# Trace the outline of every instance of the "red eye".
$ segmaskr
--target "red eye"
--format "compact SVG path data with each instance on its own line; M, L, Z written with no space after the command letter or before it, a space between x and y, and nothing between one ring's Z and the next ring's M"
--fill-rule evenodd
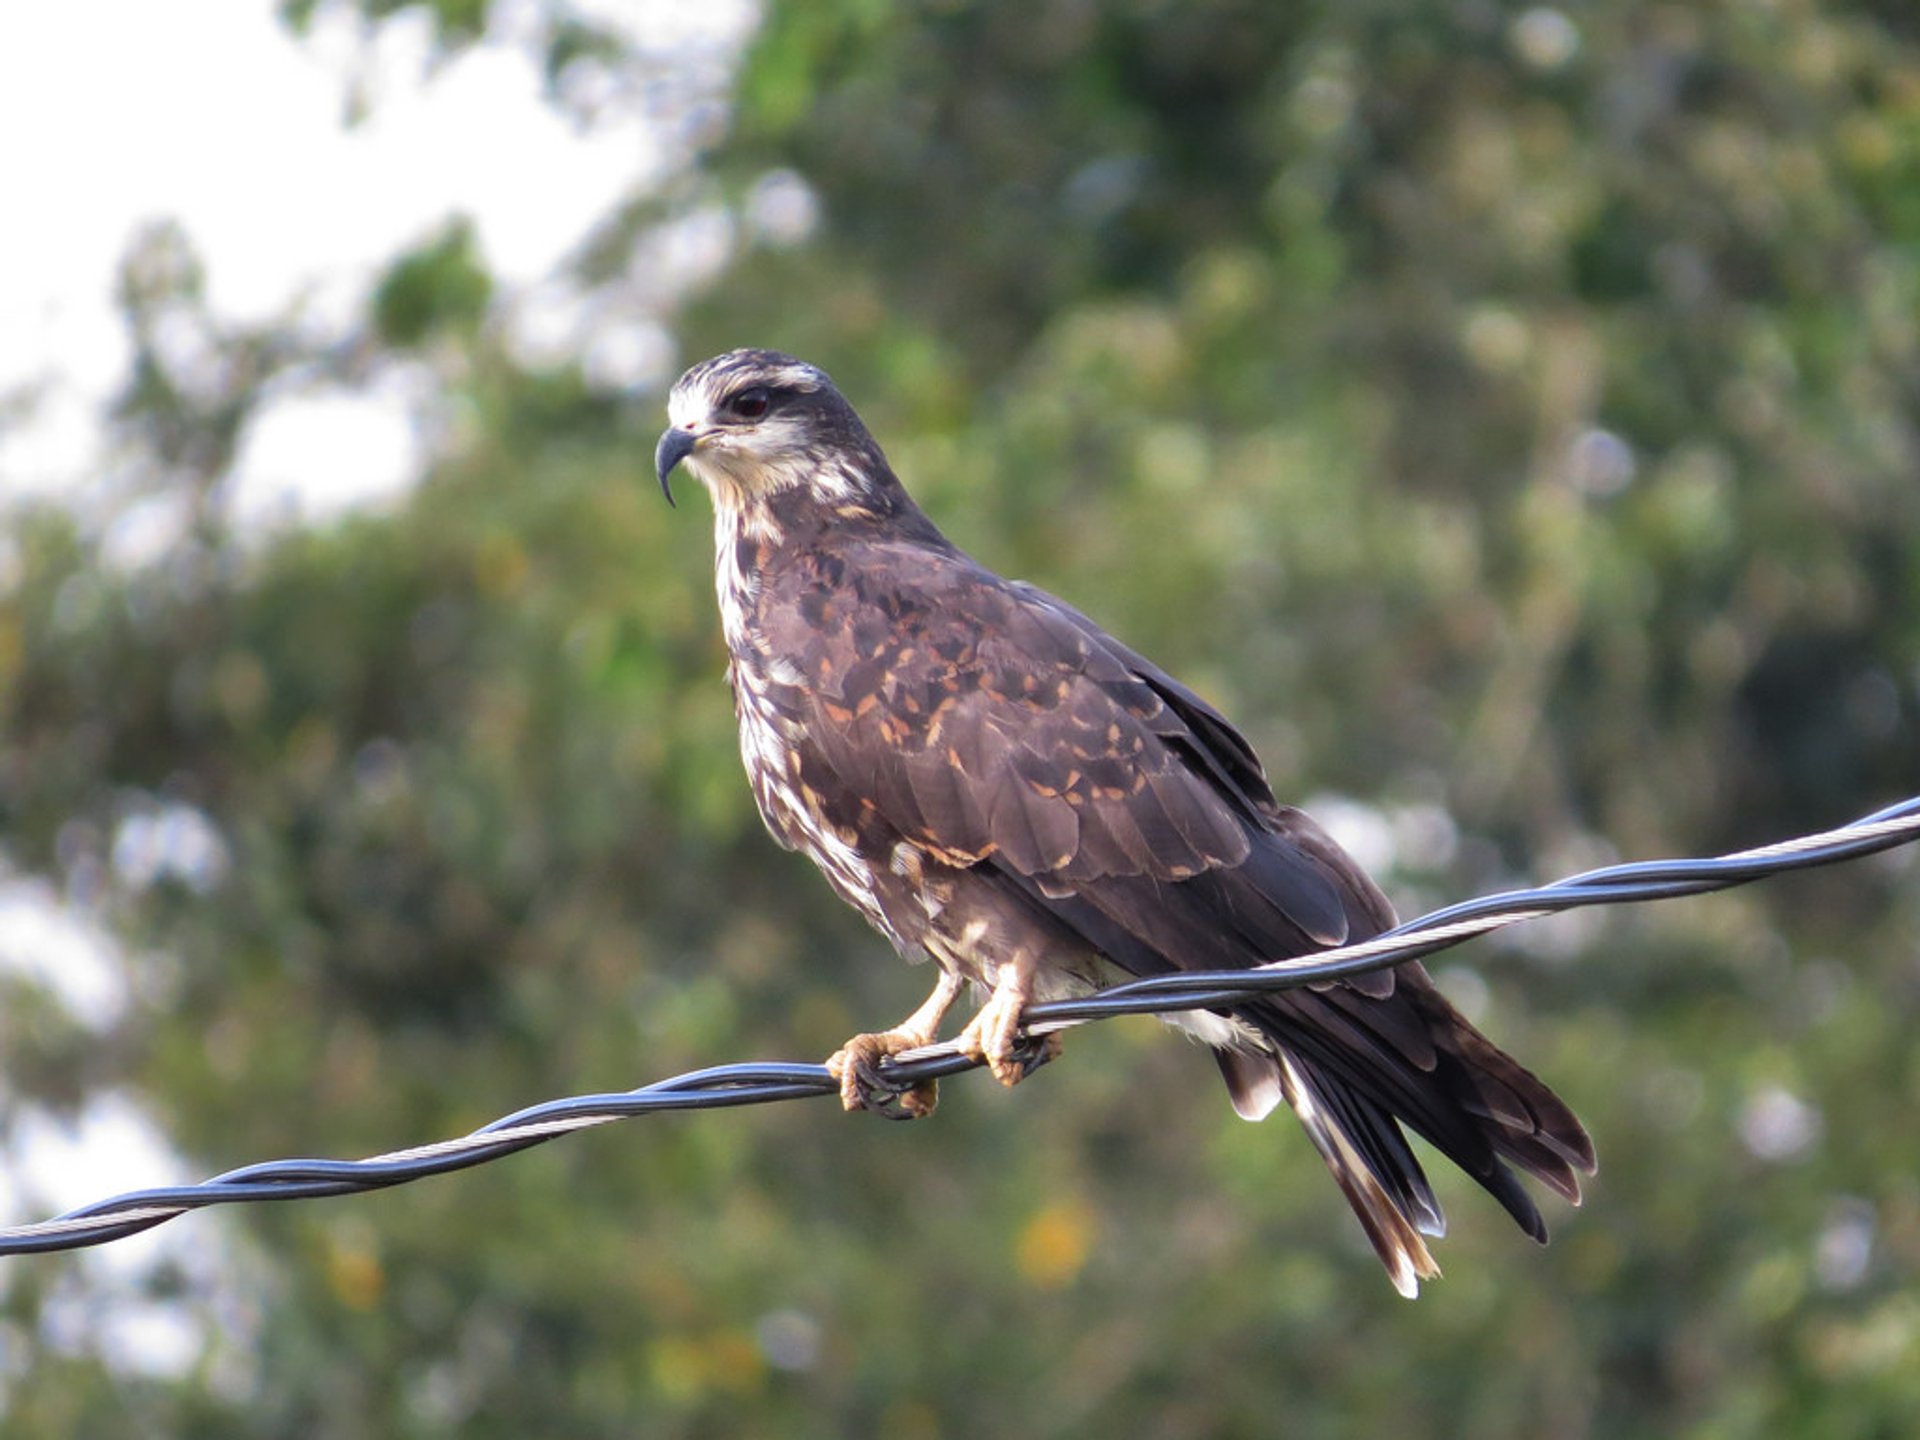
M762 418L770 408L771 400L770 392L765 387L753 387L731 397L727 405L728 411L736 417L750 421Z

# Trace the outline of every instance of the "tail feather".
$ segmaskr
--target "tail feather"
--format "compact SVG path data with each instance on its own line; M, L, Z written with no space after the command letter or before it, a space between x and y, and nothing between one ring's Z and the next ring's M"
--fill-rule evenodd
M1581 1199L1580 1174L1594 1174L1597 1162L1591 1140L1573 1112L1545 1084L1485 1038L1434 991L1427 997L1429 1006L1443 1007L1459 1062L1476 1077L1483 1097L1493 1085L1500 1088L1494 1093L1511 1102L1478 1109L1469 1104L1469 1112L1496 1122L1495 1143L1500 1152L1577 1206Z
M1353 1091L1320 1081L1303 1062L1285 1062L1279 1055L1217 1048L1214 1053L1238 1115L1252 1122L1264 1119L1284 1098L1298 1114L1302 1100L1326 1114L1322 1128L1337 1132L1386 1192L1386 1198L1425 1235L1443 1236L1446 1220L1402 1134L1389 1116Z
M1316 1074L1310 1067L1296 1064L1308 1091L1320 1109L1348 1140L1399 1210L1424 1235L1436 1238L1444 1237L1447 1227L1446 1217L1402 1131L1389 1114L1362 1095Z
M1268 1054L1216 1052L1239 1113L1257 1119L1273 1107L1275 1091L1290 1104L1345 1195L1397 1288L1408 1296L1438 1271L1420 1236L1444 1234L1445 1219L1400 1125L1418 1132L1496 1198L1526 1233L1544 1244L1547 1225L1514 1169L1532 1175L1574 1204L1580 1200L1580 1177L1596 1168L1591 1141L1573 1113L1546 1085L1485 1038L1434 989L1423 969L1412 965L1396 971L1393 993L1376 997L1343 988L1286 992L1239 1011L1267 1040Z
M1319 1087L1283 1052L1277 1060L1285 1096L1344 1194L1398 1293L1408 1298L1417 1297L1420 1280L1437 1278L1441 1273L1416 1226L1401 1203L1386 1188L1389 1177L1404 1187L1408 1175L1383 1177L1361 1152L1341 1121L1320 1107L1315 1095ZM1410 1177L1424 1189L1425 1180L1414 1163Z

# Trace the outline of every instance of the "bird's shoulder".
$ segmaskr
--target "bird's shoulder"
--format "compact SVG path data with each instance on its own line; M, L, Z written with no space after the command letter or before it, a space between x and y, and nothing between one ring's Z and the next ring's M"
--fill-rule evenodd
M776 645L840 711L907 694L895 741L926 735L930 727L915 723L914 698L938 709L943 701L964 699L975 710L997 709L1028 720L1050 715L1078 729L1111 731L1110 743L1137 757L1152 743L1179 742L1186 757L1239 805L1272 820L1281 814L1254 748L1220 710L1068 603L1032 584L999 576L956 549L882 538L857 538L810 550L802 564L785 566L764 597L763 619Z
M777 655L799 671L829 717L844 725L879 712L891 743L912 748L939 742L956 709L1007 726L1031 724L1051 715L1082 726L1153 722L1164 714L1167 703L1121 657L1125 650L1077 612L1031 585L1003 578L960 552L881 538L818 547L772 576L761 597L761 624Z
M817 548L770 579L761 598L761 625L807 716L806 737L840 783L872 801L902 834L947 857L972 861L991 854L1023 873L1131 873L1176 878L1243 861L1271 799L1250 748L1211 710L1072 609L1034 587L996 575L959 552L877 539Z
M959 552L878 538L820 548L767 587L762 620L795 684L806 752L832 786L884 818L896 833L950 864L992 863L1042 904L1164 911L1173 887L1192 882L1262 936L1253 953L1269 959L1381 929L1392 911L1357 866L1302 812L1276 803L1252 747L1219 711L1069 605L1036 587L996 575Z

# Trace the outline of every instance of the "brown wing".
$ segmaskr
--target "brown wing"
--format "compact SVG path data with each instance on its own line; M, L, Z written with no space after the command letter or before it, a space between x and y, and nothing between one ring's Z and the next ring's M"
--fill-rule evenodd
M1390 913L1369 882L1315 830L1303 838L1298 814L1277 807L1249 747L1215 711L1050 596L997 578L961 557L907 545L867 543L851 554L828 552L776 581L792 593L768 596L761 609L775 651L801 671L804 731L839 784L876 807L896 832L952 864L991 864L1048 902L1080 897L1110 903L1116 923L1177 893L1211 934L1222 906L1235 913L1240 942L1230 946L1160 945L1147 935L1111 958L1137 973L1247 965L1318 949L1379 926Z
M1393 924L1393 909L1370 879L1307 815L1275 802L1250 746L1217 711L1066 605L1030 587L1002 581L956 553L902 543L856 542L789 569L761 610L776 652L803 672L790 693L818 758L862 809L870 805L898 833L943 860L998 876L1012 903L1038 904L1130 973L1246 968L1374 935ZM1262 1114L1282 1092L1293 1102L1400 1283L1431 1262L1413 1234L1442 1228L1440 1209L1395 1120L1411 1124L1495 1196L1532 1236L1545 1238L1543 1219L1504 1161L1512 1161L1575 1200L1593 1151L1577 1120L1547 1087L1478 1034L1440 995L1417 963L1250 1002L1233 1013L1266 1033L1291 1061L1229 1056L1221 1065L1242 1114Z

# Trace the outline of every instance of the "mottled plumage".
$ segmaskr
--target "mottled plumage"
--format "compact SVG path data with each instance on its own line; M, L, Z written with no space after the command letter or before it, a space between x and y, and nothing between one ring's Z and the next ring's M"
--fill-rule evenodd
M873 1102L872 1067L880 1056L928 1042L963 981L991 997L961 1038L1011 1084L1022 1072L1012 1046L1021 1006L1141 976L1184 970L1244 968L1375 935L1394 921L1382 892L1309 816L1276 800L1247 741L1209 704L1060 600L985 570L946 540L906 494L863 424L821 371L775 352L743 350L696 365L674 387L657 461L661 484L683 459L716 500L716 574L744 760L762 816L778 841L813 858L836 890L909 958L932 957L943 979L923 1008L894 1030L854 1038L833 1060L850 1109ZM1439 993L1418 963L1244 1003L1231 1012L1168 1017L1212 1046L1238 1113L1258 1120L1284 1099L1296 1112L1403 1294L1437 1271L1421 1237L1443 1232L1441 1211L1399 1126L1410 1125L1494 1195L1532 1237L1546 1229L1514 1166L1576 1202L1594 1155L1580 1123L1547 1087L1481 1036ZM931 1091L910 1098L910 1109L931 1109Z

